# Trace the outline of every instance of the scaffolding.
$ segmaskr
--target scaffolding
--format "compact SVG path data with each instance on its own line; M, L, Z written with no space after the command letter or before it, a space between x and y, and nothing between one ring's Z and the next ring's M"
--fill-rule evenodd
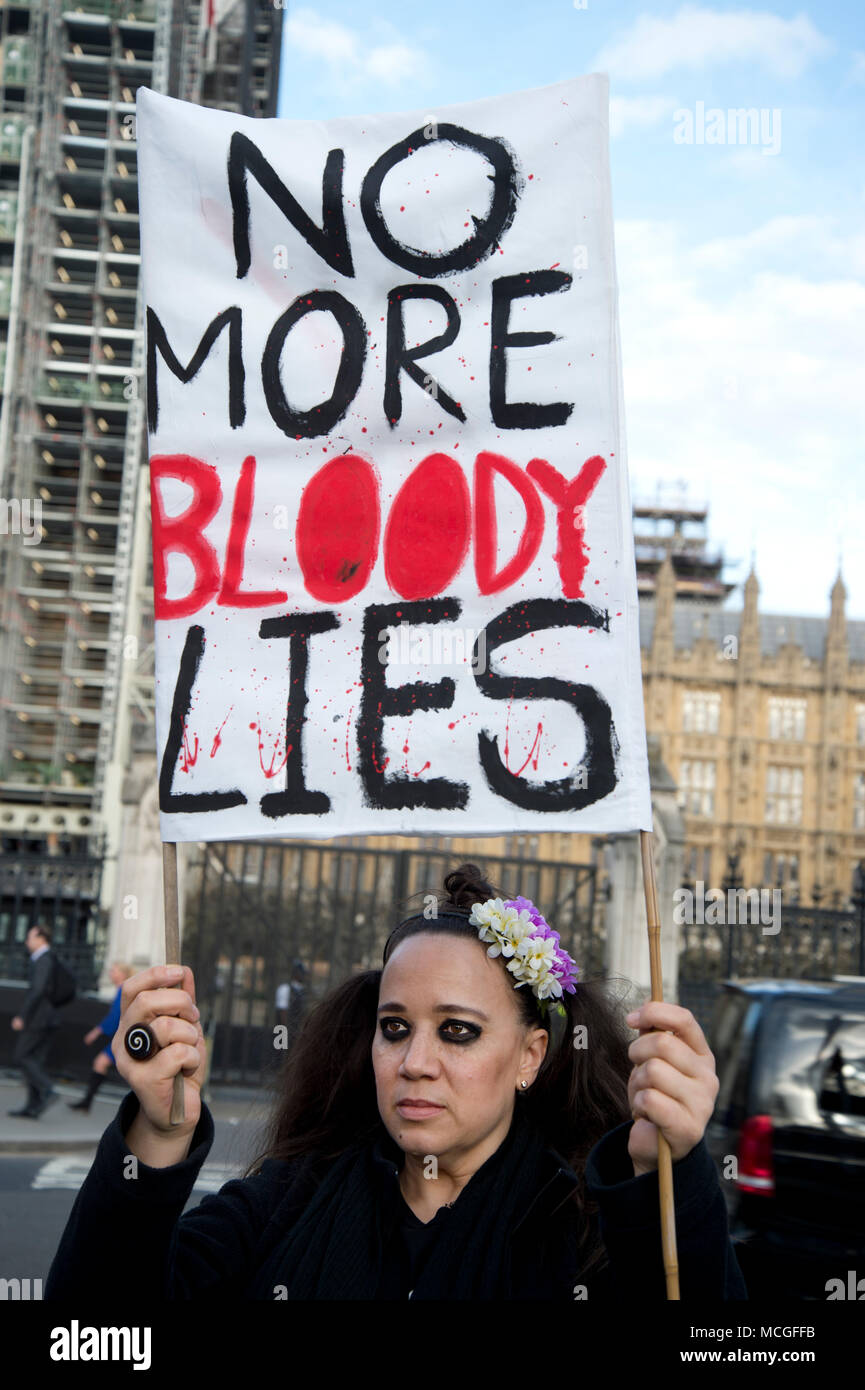
M131 717L152 723L154 710L149 497L144 409L145 359L140 267L135 99L139 85L190 101L258 115L275 115L283 11L263 0L239 0L221 15L197 0L35 0L30 4L7 3L0 5L0 432L0 525L32 515L33 535L5 535L0 546L0 834L40 836L51 826L83 851L117 835L120 780L129 745Z

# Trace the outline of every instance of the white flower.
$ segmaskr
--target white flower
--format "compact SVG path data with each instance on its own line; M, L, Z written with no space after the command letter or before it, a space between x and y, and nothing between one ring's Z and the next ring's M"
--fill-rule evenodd
M546 996L551 990L547 984L550 968L555 960L555 941L551 938L532 937L527 935L520 939L516 947L516 958L508 967L520 980L520 984L529 983L539 999Z
M488 948L488 955L495 957L500 954L506 957L511 957L530 923L527 912L518 912L514 907L506 907L502 899L489 899L485 903L473 905L469 920L480 928L479 937L482 941L495 943Z
M516 989L528 983L538 1000L559 999L564 995L559 977L551 972L554 965L562 958L557 938L533 935L538 929L527 907L518 910L498 897L473 905L469 921L479 928L479 940L490 943L487 954L492 957L508 958L507 968L517 980Z
M473 904L469 920L474 925L485 925L493 921L498 922L504 914L504 902L500 899L490 899L485 902Z
M489 944L487 954L492 958L500 956L508 959L507 969L517 978L516 989L528 983L538 999L561 996L562 990L558 979L549 972L556 959L556 942L554 938L534 936L535 926L528 910L506 906L502 899L490 899L483 903L474 904L469 920L479 928L479 939Z
M514 952L514 948L510 941L488 928L482 928L479 932L479 937L482 941L496 943L488 948L487 954L491 957L496 957L501 954L505 956L511 956Z
M556 976L549 974L542 982L538 991L537 997L541 999L553 997L558 998L562 997L563 992L560 980Z

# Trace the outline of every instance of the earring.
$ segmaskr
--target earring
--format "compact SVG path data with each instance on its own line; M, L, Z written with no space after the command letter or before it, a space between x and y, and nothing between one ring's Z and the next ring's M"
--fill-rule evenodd
M523 1080L521 1082L521 1087L526 1090L527 1085L527 1081Z

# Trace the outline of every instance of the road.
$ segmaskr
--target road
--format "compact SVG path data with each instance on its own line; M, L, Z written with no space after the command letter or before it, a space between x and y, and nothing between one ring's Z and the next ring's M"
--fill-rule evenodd
M0 1277L41 1278L44 1283L77 1193L93 1161L99 1136L116 1114L119 1094L97 1098L89 1119L92 1145L63 1147L57 1136L80 1124L63 1102L77 1095L77 1090L63 1087L63 1100L31 1131L26 1121L5 1119L0 1127L7 1134L15 1133L16 1143L28 1142L32 1132L34 1149L47 1140L57 1144L58 1152L3 1151L0 1145ZM215 1126L214 1142L185 1209L195 1207L206 1194L216 1192L232 1177L240 1176L253 1155L267 1111L266 1099L255 1096L215 1096L210 1104ZM9 1086L3 1086L2 1099L18 1096ZM46 1122L51 1116L53 1128L48 1130Z
M89 1170L93 1155L76 1154L66 1155L0 1155L0 1247L4 1269L14 1270L17 1277L45 1279L80 1185ZM240 1172L236 1165L206 1162L186 1206L195 1207L206 1193L218 1191L224 1183Z

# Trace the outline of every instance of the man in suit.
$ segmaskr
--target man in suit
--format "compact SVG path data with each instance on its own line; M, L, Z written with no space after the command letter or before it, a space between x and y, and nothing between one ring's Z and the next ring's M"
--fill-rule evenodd
M307 972L302 960L294 960L290 983L283 982L277 987L275 1003L279 1024L287 1028L285 1047L290 1047L297 1035L305 1008L306 996L305 983Z
M14 1060L23 1072L29 1088L28 1102L23 1108L6 1112L13 1116L37 1119L58 1097L44 1064L60 1020L50 997L54 957L50 948L51 932L48 927L36 925L28 930L24 943L30 955L29 972L29 987L22 1013L11 1020L11 1027L20 1034L14 1050Z

